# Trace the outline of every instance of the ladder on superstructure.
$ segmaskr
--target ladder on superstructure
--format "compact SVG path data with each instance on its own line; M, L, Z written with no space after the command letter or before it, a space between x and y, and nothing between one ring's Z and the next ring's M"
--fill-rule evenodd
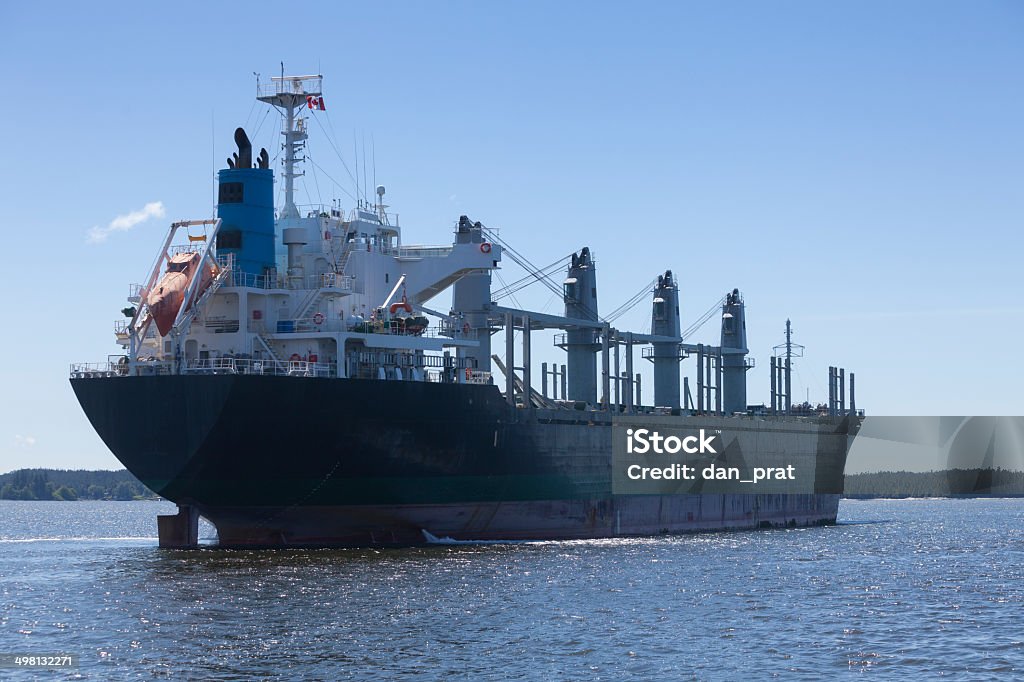
M326 293L323 287L318 287L311 290L304 300L295 308L295 314L291 317L296 321L304 319L306 314L319 303L321 299Z
M345 272L346 266L352 252L352 248L346 248L336 269L338 276L344 276Z
M272 361L275 367L275 374L280 373L284 373L286 369L286 363L280 359L267 340L263 336L262 334L256 333L255 337L260 343L266 351L269 356L269 360Z

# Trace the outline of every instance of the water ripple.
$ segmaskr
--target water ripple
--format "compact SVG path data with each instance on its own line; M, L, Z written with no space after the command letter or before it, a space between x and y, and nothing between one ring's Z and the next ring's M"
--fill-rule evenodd
M1024 657L1018 617L1024 600L1024 500L914 500L843 502L841 525L827 528L614 540L434 547L400 550L161 551L154 546L154 516L168 509L156 503L0 503L0 653L36 651L79 655L78 679L159 678L394 680L409 679L593 680L763 677L810 678L852 672L890 676L1022 674Z

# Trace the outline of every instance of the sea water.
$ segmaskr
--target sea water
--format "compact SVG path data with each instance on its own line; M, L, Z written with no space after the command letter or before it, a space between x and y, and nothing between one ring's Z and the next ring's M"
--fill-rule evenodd
M842 501L839 526L608 540L430 547L396 550L160 550L155 537L155 515L174 511L166 502L0 502L0 655L72 656L75 666L51 670L3 668L0 679L274 679L375 680L436 679L559 680L813 678L853 672L886 677L952 674L982 677L1024 674L1024 500L1016 499ZM211 541L214 530L204 525L200 535Z

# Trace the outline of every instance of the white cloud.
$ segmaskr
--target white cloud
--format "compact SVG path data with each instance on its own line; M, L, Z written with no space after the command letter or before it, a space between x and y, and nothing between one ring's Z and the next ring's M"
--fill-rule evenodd
M15 434L15 446L22 448L29 448L35 445L37 439L32 436L24 436L19 434Z
M148 203L140 210L117 216L106 227L94 226L88 230L88 242L93 243L102 243L114 232L128 231L137 225L151 218L163 218L166 212L162 201Z

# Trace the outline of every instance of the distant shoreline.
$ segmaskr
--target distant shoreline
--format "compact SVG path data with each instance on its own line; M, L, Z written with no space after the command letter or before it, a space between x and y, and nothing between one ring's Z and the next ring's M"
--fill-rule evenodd
M848 499L962 498L987 497L1024 497L1024 472L997 468L978 468L974 469L955 469L921 472L891 471L850 474L845 475L844 498Z
M951 498L1024 497L1024 471L997 469L956 469L921 472L895 471L869 472L845 475L843 499L863 499ZM17 470L0 475L0 500L47 501L107 500L164 500L126 470L71 470L38 468Z
M27 501L54 501L109 500L121 501L162 499L126 470L69 470L40 468L17 470L0 475L0 500Z
M873 500L922 500L947 499L951 500L956 499L1015 499L1024 498L1024 494L994 493L956 494L932 495L921 496L917 495L899 495L865 494L849 495L844 493L841 499L846 500L858 501Z

